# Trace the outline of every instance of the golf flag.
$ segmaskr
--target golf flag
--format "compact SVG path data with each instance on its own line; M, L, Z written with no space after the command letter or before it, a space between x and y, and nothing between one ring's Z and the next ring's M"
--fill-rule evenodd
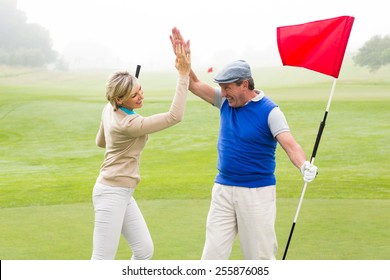
M347 16L338 17L310 22L302 24L278 27L277 30L277 42L280 55L283 65L302 67L318 72L338 78L344 55L354 20L355 17Z
M277 40L279 51L283 65L302 67L334 77L333 85L325 112L323 120L320 125L311 157L310 164L314 164L321 137L324 129L335 87L352 27L354 21L354 17L345 16L316 21L296 25L277 27ZM283 256L283 260L285 259L294 230L308 182L305 182L302 190L300 199L291 229Z
M210 73L214 72L213 71L213 67L209 67L211 68L208 68L207 72Z

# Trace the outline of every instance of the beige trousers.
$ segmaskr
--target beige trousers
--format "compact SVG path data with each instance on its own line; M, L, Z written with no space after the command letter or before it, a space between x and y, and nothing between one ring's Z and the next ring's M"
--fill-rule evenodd
M277 248L277 241L275 232L276 206L276 190L275 186L271 186L256 188L226 186L215 183L213 187L211 203L207 219L206 230L206 239L202 256L202 260L225 260L229 258L236 235L238 234L241 248L245 260L256 260L258 259L271 260L276 258Z

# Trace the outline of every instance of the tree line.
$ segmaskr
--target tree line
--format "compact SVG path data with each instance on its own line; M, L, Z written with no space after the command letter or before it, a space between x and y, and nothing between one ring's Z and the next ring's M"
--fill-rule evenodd
M19 65L35 67L40 67L57 60L57 54L52 48L52 42L49 31L45 28L35 23L27 23L27 18L24 12L18 9L17 9L17 0L0 0L0 64L11 65Z
M378 35L374 36L369 40L359 49L357 54L353 58L354 64L364 67L368 67L371 71L375 71L384 66L390 63L390 37L389 35L382 37Z

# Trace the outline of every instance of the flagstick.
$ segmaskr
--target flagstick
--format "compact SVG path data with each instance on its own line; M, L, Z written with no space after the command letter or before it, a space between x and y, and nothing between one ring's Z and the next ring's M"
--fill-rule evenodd
M337 80L335 77L332 87L331 92L329 97L328 102L324 116L324 117L320 125L316 140L313 150L311 158L311 164L315 164L314 163L317 151L320 141L325 125L330 106L332 100ZM298 217L299 213L307 186L308 182L305 182L302 190L299 202L293 222L288 239L286 247L284 252L283 259L284 260L285 260L289 246L294 230Z
M137 79L139 77L140 69L141 69L141 65L137 65L135 76Z

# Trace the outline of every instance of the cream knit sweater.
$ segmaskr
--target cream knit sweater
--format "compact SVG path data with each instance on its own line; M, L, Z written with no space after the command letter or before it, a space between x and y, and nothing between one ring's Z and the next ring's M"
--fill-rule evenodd
M102 113L102 117L99 130L96 137L96 143L98 146L106 149L97 182L110 186L125 187L136 187L140 180L139 164L141 153L145 145L148 138L148 134L156 132L174 125L178 123L183 119L189 84L189 76L185 76L179 75L175 94L169 112L157 114L147 117L143 117L137 114L133 114L129 115L119 109L115 111L110 103L106 104Z

